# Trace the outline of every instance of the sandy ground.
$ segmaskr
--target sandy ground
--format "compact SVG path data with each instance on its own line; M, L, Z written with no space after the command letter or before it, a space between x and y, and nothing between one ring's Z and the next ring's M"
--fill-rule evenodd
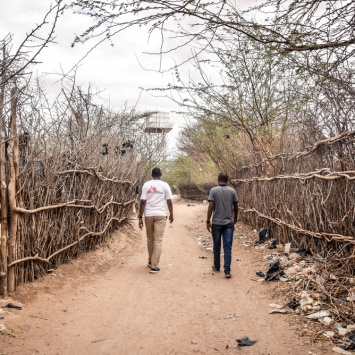
M145 232L137 231L130 236L121 232L115 241L105 247L89 253L57 269L54 274L32 284L25 285L10 299L14 304L23 305L23 311L11 310L3 315L8 334L0 333L0 354L121 354L155 354L252 354L259 355L311 354L315 355L332 353L329 346L318 344L310 345L306 339L298 337L293 329L288 326L286 315L268 313L274 285L255 282L255 271L259 271L260 256L257 251L245 252L237 240L234 245L231 273L233 277L225 280L223 273L211 272L212 253L198 244L197 236L208 236L205 224L207 206L203 204L187 207L187 202L179 202L174 205L175 222L172 227L166 229L159 274L148 274ZM245 336L258 341L254 346L238 349L236 340ZM245 234L253 232L239 222L236 228ZM7 304L7 300L0 300L0 304Z

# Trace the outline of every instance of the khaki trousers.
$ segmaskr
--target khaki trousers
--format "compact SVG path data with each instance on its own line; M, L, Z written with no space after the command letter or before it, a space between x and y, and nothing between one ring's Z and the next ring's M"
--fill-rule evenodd
M164 232L165 231L167 216L153 216L151 217L145 217L146 230L147 236L147 243L149 256L149 260L151 263L151 268L157 268L159 263L162 249L162 244Z

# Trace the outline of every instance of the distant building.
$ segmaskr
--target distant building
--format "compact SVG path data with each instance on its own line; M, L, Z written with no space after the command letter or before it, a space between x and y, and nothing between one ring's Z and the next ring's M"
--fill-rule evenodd
M145 132L148 133L161 133L165 134L171 131L172 129L172 125L170 121L170 113L168 112L157 112L146 118Z

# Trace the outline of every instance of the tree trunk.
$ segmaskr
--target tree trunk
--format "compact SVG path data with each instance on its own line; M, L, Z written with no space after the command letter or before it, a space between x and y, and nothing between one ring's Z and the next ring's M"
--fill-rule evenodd
M18 215L15 211L17 206L16 201L16 173L15 167L18 162L15 162L15 153L14 155L15 147L15 136L17 136L16 127L16 86L11 91L11 128L9 144L7 150L8 154L10 175L8 188L10 215L9 238L9 264L15 261L16 253L17 225L18 219ZM9 267L8 276L8 292L12 292L15 291L15 271L16 265Z

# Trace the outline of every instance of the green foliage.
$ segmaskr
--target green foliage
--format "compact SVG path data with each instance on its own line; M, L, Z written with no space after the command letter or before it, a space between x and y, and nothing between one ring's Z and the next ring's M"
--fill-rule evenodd
M183 183L194 182L199 185L210 182L217 179L216 178L218 174L218 170L216 166L212 160L208 157L206 157L202 160L200 162L196 162L191 156L181 154L170 160L163 161L160 165L162 170L162 180L168 183L174 192L178 192L178 185Z

